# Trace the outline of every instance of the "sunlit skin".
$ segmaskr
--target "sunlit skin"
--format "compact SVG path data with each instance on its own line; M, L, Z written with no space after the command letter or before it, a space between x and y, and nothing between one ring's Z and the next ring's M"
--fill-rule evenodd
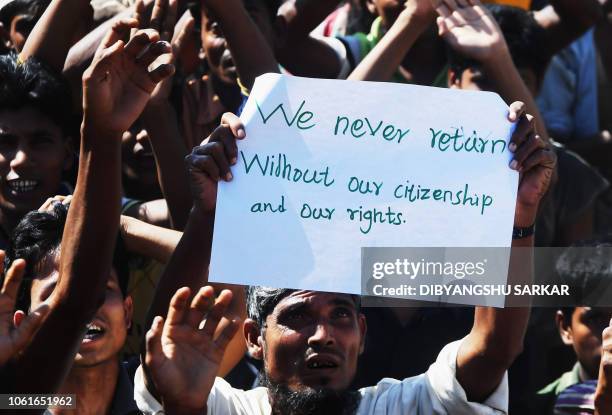
M460 75L453 71L449 71L448 84L450 88L457 89L483 91L491 91L495 92L495 89L486 76L484 72L478 65L467 67ZM533 70L526 68L517 68L520 75L529 91L533 96L537 96L539 92L541 81Z
M22 50L26 40L35 24L35 20L33 16L26 14L22 14L14 17L10 24L9 32L9 36L11 43L18 53Z
M69 140L65 138L59 126L37 110L29 107L14 111L0 110L0 203L1 223L6 231L11 231L21 217L31 210L38 209L46 199L58 193L64 172L70 168L72 161ZM28 181L31 188L15 188L16 183Z
M609 325L612 314L612 308L608 307L603 308L587 307L576 307L571 316L571 320L569 325L562 312L558 312L556 318L559 331L562 340L567 346L572 346L581 365L581 376L582 380L597 379L600 365L602 349L602 332Z
M202 12L202 24L201 37L202 47L212 73L221 81L229 85L235 85L238 78L238 73L230 52L227 46L226 40L220 25L210 13L203 9ZM265 37L269 44L273 45L275 41L274 29L267 9L258 2L247 1L244 5L251 18Z
M257 344L251 344L251 351L255 357L262 358L265 353L265 370L272 381L283 384L292 390L299 390L309 387L323 387L339 391L347 389L355 376L358 357L363 351L366 328L365 317L359 313L352 298L348 295L307 291L296 291L281 300L267 317L264 329L254 335L250 330L256 330L256 324L252 321L245 323L245 333L249 339L257 339Z

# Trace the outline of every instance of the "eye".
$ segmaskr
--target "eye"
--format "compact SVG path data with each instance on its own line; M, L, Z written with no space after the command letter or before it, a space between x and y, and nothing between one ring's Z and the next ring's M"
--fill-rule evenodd
M218 37L224 37L223 32L220 25L216 22L212 22L210 25L210 31Z
M351 318L352 314L351 310L345 307L339 307L335 309L333 314L335 318Z

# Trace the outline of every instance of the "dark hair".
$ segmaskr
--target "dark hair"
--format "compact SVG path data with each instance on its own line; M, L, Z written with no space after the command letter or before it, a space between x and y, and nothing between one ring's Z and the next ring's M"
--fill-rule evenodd
M507 44L515 66L519 68L531 68L535 73L538 80L542 80L551 58L546 48L545 32L530 13L522 9L512 6L493 4L488 4L487 7L499 25ZM455 73L460 74L468 68L480 65L476 61L464 57L448 46L448 56L450 67Z
M242 0L243 5L246 10L250 15L252 10L256 8L260 4L264 6L267 9L268 15L272 22L274 22L278 13L279 8L283 4L285 0ZM201 28L201 23L200 14L202 9L199 1L194 2L189 2L188 7L191 13L195 20L195 28Z
M59 126L66 137L73 134L75 126L72 111L72 103L69 85L65 79L35 58L30 58L25 62L21 62L15 52L0 56L0 110L17 110L29 107L35 108Z
M557 260L555 267L560 283L568 285L575 305L590 305L598 299L594 297L606 291L604 288L612 283L612 234L596 239L584 241L574 244L565 250ZM560 310L566 318L571 318L575 307L561 307Z
M246 291L247 299L247 313L248 317L256 322L260 329L264 327L267 316L273 311L276 305L284 298L297 290L291 289L286 289L255 286L249 286ZM360 297L356 295L351 295L351 297L355 303L356 310L359 310L360 306Z
M11 22L17 15L25 14L33 17L32 27L42 15L50 3L50 0L13 0L5 5L0 11L0 22L2 22L7 30L10 28Z
M5 271L13 261L20 258L26 260L26 268L17 303L17 308L26 311L30 306L30 295L31 281L40 271L45 262L59 251L69 207L61 203L55 203L52 210L43 212L33 211L25 215L15 229L5 260ZM127 253L122 238L118 235L113 261L113 265L117 273L120 288L125 298L126 297L129 273Z

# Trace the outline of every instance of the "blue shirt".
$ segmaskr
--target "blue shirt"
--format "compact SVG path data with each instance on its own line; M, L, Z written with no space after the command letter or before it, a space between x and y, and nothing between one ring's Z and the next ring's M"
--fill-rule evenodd
M583 139L595 135L599 130L597 89L596 56L592 29L561 52L554 56L546 73L537 103L551 136L562 142L578 139Z

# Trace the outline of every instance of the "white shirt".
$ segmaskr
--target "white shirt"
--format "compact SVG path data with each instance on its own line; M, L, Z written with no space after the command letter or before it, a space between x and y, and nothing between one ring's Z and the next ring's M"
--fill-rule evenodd
M456 341L445 346L434 363L430 367L426 373L400 381L393 379L383 379L375 386L359 389L362 396L356 415L409 414L414 415L467 415L506 414L508 406L508 389L507 374L494 392L482 403L469 402L463 389L456 378L456 360L461 341ZM207 415L270 415L271 411L266 388L261 387L248 391L234 389L223 379L217 378L207 400ZM143 374L140 366L135 375L135 399L140 410L146 414L155 415L164 415L163 406L149 393L144 384Z

